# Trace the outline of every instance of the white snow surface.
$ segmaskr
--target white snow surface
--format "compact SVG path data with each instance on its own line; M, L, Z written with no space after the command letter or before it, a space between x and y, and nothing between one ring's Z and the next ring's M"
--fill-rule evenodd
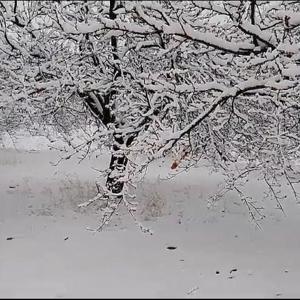
M44 149L31 151L28 145L22 149L2 148L0 154L0 298L216 298L300 298L299 280L300 276L300 207L293 198L287 198L283 204L286 216L274 209L275 203L266 204L266 218L261 224L261 230L249 220L247 211L237 198L228 197L209 209L206 200L222 179L221 175L211 173L203 166L181 174L171 180L162 180L170 170L171 160L159 161L151 167L145 180L138 186L137 197L139 204L136 215L139 221L153 231L152 235L143 233L123 209L104 230L98 233L88 231L86 227L96 228L99 223L99 214L95 206L81 209L76 206L95 195L94 181L98 173L91 167L100 168L108 164L108 156L88 159L79 164L76 159L70 159L55 167L48 162L57 160L58 153ZM259 199L263 193L259 186L250 186ZM170 245L177 249L169 250Z

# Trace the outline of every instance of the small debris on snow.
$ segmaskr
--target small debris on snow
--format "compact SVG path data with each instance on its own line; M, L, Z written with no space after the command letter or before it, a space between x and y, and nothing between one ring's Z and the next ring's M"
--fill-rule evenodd
M64 240L68 240L69 238L70 237L65 237Z
M173 246L168 246L167 249L170 250L174 250L178 248L174 246Z
M188 292L186 293L189 295L193 294L195 292L200 288L198 286L192 289Z
M220 271L216 271L217 276L219 273L220 275Z
M6 240L13 240L15 238L13 237L7 237Z

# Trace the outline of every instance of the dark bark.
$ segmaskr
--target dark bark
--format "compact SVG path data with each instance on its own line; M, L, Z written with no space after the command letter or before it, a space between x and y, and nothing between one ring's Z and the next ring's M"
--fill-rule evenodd
M251 9L250 13L251 23L253 25L255 25L255 12L256 4L256 0L251 0ZM256 37L254 35L253 38L253 42L255 46L258 46L258 42Z
M120 148L118 144L117 143L113 145L113 151L111 157L109 168L109 172L106 183L106 188L107 186L108 190L114 194L120 194L122 191L124 186L124 182L122 180L120 181L121 177L124 176L124 172L126 169L128 161L128 159L125 155L125 154L120 152Z

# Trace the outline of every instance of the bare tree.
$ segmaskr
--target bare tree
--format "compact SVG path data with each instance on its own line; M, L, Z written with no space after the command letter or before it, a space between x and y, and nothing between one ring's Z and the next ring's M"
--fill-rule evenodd
M217 199L229 191L236 191L248 208L253 219L258 220L262 215L254 200L246 194L243 186L254 171L263 179L270 194L282 210L280 184L283 177L289 185L297 199L298 193L299 171L296 162L299 158L299 90L300 60L299 37L300 11L299 4L294 1L150 1L90 1L44 1L33 3L18 1L13 3L1 2L1 54L3 61L1 80L1 102L6 112L10 106L12 120L21 120L18 124L42 124L54 126L73 148L73 153L83 152L83 159L91 150L94 143L111 149L111 159L106 172L106 183L100 188L97 196L82 205L87 205L99 199L105 199L106 209L101 227L109 220L121 203L125 204L132 216L135 207L131 203L130 189L138 178L143 175L151 161L174 152L178 157L171 167L174 171L190 167L202 159L209 161L215 168L223 170L227 178L224 187L215 195ZM70 138L70 131L82 128L83 142L74 144Z

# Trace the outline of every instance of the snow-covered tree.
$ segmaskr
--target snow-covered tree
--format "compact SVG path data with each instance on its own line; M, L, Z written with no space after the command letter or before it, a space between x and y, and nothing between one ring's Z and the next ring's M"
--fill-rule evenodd
M1 105L6 120L10 119L18 124L37 125L40 131L42 124L54 126L73 148L73 153L83 152L83 157L91 150L93 144L109 148L111 152L111 160L105 175L108 179L97 195L83 206L105 197L107 205L102 225L110 218L120 204L124 203L131 213L134 208L130 199L130 186L144 174L149 162L172 153L178 157L170 167L174 170L190 167L202 158L208 161L216 168L223 170L227 177L224 187L216 195L216 199L230 190L236 191L247 206L253 218L261 217L261 213L255 202L244 193L243 185L253 171L266 183L267 190L281 208L280 182L282 178L289 184L296 198L299 175L296 162L299 158L299 104L300 48L299 44L300 6L297 1L112 1L73 1L1 2L1 54L2 62L0 79ZM82 133L82 143L72 141L70 135L73 129Z

